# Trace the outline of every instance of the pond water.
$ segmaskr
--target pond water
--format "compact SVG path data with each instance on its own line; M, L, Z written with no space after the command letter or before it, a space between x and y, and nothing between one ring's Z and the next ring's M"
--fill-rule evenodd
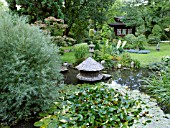
M111 75L111 79L107 80L103 80L105 81L103 82L114 81L117 83L122 85L123 86L127 86L131 89L138 89L138 91L140 87L143 82L140 80L144 77L149 77L151 74L151 72L150 72L146 69L131 70L127 69L120 69L118 70L110 70L106 71L106 73ZM76 76L79 72L78 70L71 68L69 68L68 72L65 72L63 73L64 77L64 83L67 84L73 84L73 85L85 83L86 82L81 81L76 78Z
M153 72L151 72L146 69L139 69L135 70L125 69L119 69L117 70L110 70L106 71L106 73L111 75L111 78L107 80L103 80L103 82L105 82L109 83L109 81L115 81L117 83L122 85L123 86L129 86L127 87L133 90L135 90L136 89L141 91L142 92L146 93L148 91L143 89L145 88L139 88L145 83L142 80L142 79L150 77L153 75ZM78 70L71 68L70 67L68 71L63 73L64 77L64 83L67 84L71 84L75 85L77 84L90 83L88 82L84 82L77 79L76 76L79 72ZM166 113L170 113L170 108L166 107L168 106L164 106L160 104L159 105L164 112Z

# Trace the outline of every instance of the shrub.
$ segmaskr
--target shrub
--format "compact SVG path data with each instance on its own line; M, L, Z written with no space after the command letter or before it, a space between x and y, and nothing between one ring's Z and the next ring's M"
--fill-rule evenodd
M40 127L48 128L57 127L72 127L76 128L93 127L125 127L132 126L134 122L134 120L138 118L141 111L141 106L142 102L138 99L134 100L135 99L130 99L127 93L122 93L117 91L112 88L108 88L107 86L99 85L95 85L92 87L87 86L86 88L81 88L73 93L73 94L68 93L64 96L61 97L61 100L57 100L54 106L49 110L50 116L46 113L44 113L45 117L43 118L39 121L35 123L35 126Z
M162 35L162 30L160 26L158 25L154 25L153 30L152 28L152 32L148 37L148 43L152 44L156 44L159 43Z
M151 33L148 37L148 43L151 44L158 44L160 42L160 38L152 34Z
M142 34L141 34L137 36L136 36L132 34L128 34L124 37L127 42L127 45L125 45L126 50L127 49L131 49L131 48L133 49L138 48L136 49L143 50L144 49L144 45L146 41L147 41L145 36Z
M128 44L134 44L136 42L136 38L135 35L131 34L128 34L124 37Z
M57 87L62 77L59 72L60 65L60 61L58 53L58 48L50 43L50 38L46 36L41 33L39 28L30 25L26 23L26 19L6 12L7 13L0 13L0 73L0 93L1 91L0 100L0 122L9 125L17 123L20 120L25 120L34 116L39 112L48 109L50 104L55 100L57 95L56 92Z
M74 46L74 52L76 53L74 53L76 60L76 62L74 63L78 64L82 62L87 56L89 52L88 47L89 46L85 43L80 43L82 44L78 44Z
M138 35L136 38L136 40L137 40L135 44L138 49L140 50L144 50L145 49L144 46L145 42L146 44L146 39L145 35L141 34L142 35Z
M139 67L140 69L140 61L136 60L137 59L132 59L130 55L128 54L123 54L121 60L118 62L124 67L131 68L131 62L134 62L134 68L138 69Z
M160 77L160 75L158 76L155 75L154 77L146 80L147 85L145 86L144 87L150 95L157 99L158 103L161 104L162 108L166 108L165 111L166 112L170 112L170 72L166 72L168 73L162 73Z
M156 26L155 24L152 30L152 34L154 34L154 36L161 37L162 30L160 26L156 24Z
M147 67L149 70L156 71L167 72L168 71L168 67L170 67L170 56L164 56L163 58L162 56L161 62L156 62L149 65L147 65Z

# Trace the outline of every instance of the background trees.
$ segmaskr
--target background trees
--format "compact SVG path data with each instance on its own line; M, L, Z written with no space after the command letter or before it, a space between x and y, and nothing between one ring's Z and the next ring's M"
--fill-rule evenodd
M143 34L145 34L147 38L151 33L152 35L152 30L156 24L160 26L162 30L166 28L169 25L170 21L170 1L168 0L149 0L144 2L138 1L134 1L126 3L128 4L124 7L124 11L126 12L126 23L130 25L134 25L137 27L144 26L141 28L144 28ZM164 31L163 30L160 36L162 39L166 39L167 37L164 33Z
M112 4L113 4L115 0L47 0L49 1L43 0L33 0L35 1L30 0L24 1L26 0L6 0L9 4L9 8L19 13L20 14L29 16L30 22L33 22L37 20L42 20L47 17L49 16L53 16L57 18L61 18L65 20L64 21L68 26L65 31L64 35L68 36L71 30L72 34L70 34L78 39L82 39L83 36L85 36L85 31L87 28L89 24L89 20L90 18L93 22L92 27L96 27L97 24L101 24L107 19L105 19L107 11ZM20 5L22 9L18 10L17 11L16 4Z

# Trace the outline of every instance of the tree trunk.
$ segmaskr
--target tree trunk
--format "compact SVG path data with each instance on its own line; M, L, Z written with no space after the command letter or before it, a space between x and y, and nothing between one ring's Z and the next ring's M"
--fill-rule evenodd
M70 26L66 28L63 34L63 36L68 36L71 29L71 26Z

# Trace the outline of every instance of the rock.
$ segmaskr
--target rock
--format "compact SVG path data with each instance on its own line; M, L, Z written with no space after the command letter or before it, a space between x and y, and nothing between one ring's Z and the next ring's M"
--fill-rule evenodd
M64 72L68 71L67 67L63 66L61 66L60 72Z
M105 80L111 78L111 75L109 74L102 74L103 76L104 81Z

